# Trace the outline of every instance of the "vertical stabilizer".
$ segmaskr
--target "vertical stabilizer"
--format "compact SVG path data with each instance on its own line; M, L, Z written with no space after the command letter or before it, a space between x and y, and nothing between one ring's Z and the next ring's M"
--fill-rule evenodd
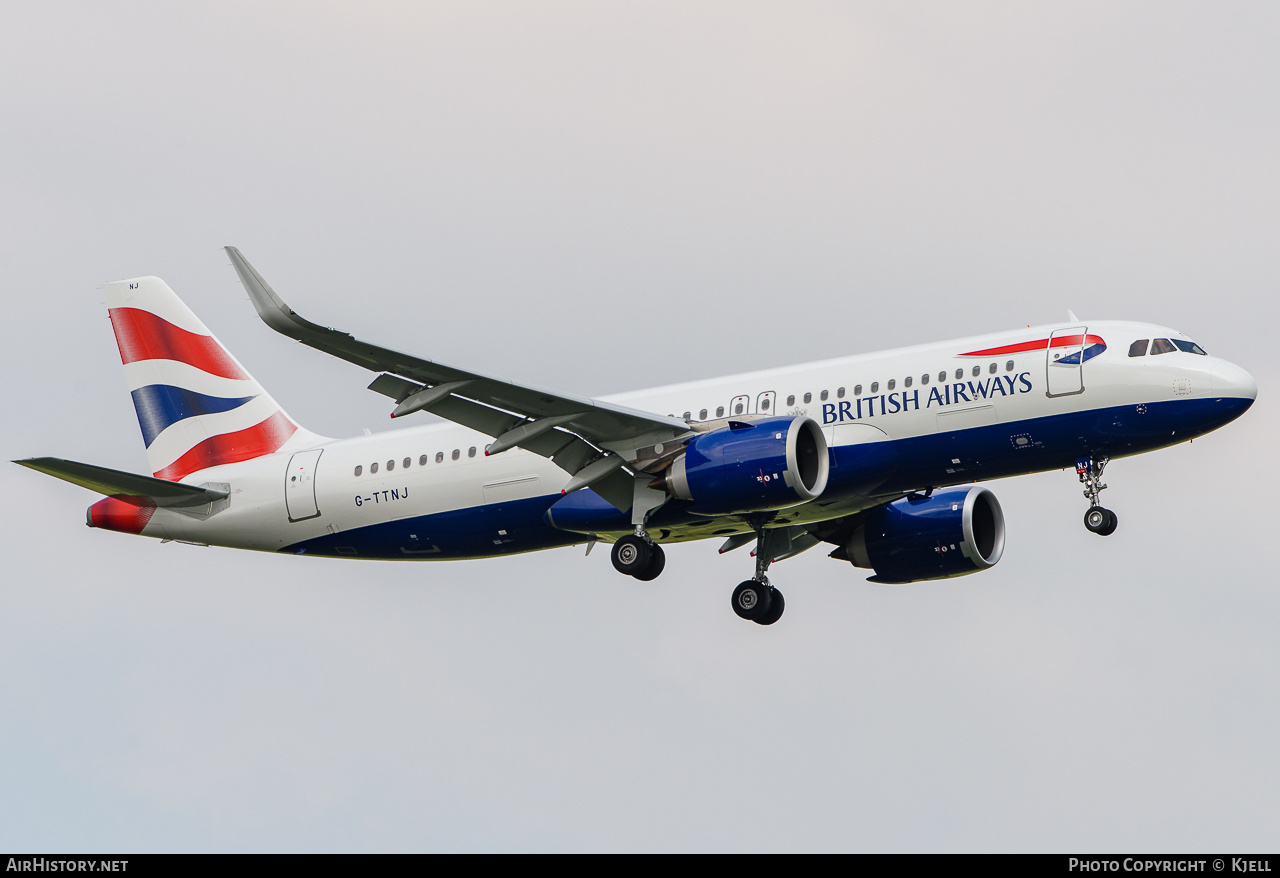
M209 467L251 459L295 447L307 447L325 440L299 427L162 280L153 276L103 284L110 317L152 470L156 477L175 481Z

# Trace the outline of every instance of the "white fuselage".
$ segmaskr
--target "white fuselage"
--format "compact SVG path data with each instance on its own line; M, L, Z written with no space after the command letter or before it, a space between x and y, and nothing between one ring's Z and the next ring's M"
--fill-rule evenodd
M1045 326L613 395L605 401L689 420L696 430L726 419L805 414L822 424L838 475L841 456L869 443L895 443L903 482L841 487L838 479L822 499L793 510L783 521L819 520L852 513L895 493L1071 465L1071 455L1098 449L1112 458L1184 441L1223 424L1244 409L1212 415L1214 401L1252 399L1257 390L1246 372L1220 358L1178 351L1162 355L1127 356L1134 339L1185 338L1165 328L1142 323L1102 322L1087 324L1087 336L1105 339L1105 351L1079 354L1074 366L1054 363L1064 352L1046 348L977 355L973 352L1007 349L1066 330L1085 330L1084 324ZM369 436L318 442L313 451L276 454L192 473L184 483L229 485L230 501L210 516L161 508L146 526L146 535L208 544L304 553L314 541L329 539L323 554L424 559L506 553L584 540L584 534L558 532L548 523L543 536L514 538L494 515L468 518L467 510L516 508L524 500L543 510L557 500L570 476L546 458L516 448L486 457L487 435L448 424L432 424ZM675 522L666 534L670 540L697 538L742 522ZM341 534L379 533L379 541L398 548L374 551L354 537L344 547ZM465 548L454 550L445 544L454 527L486 529L465 539ZM511 513L525 529L535 527L529 505Z

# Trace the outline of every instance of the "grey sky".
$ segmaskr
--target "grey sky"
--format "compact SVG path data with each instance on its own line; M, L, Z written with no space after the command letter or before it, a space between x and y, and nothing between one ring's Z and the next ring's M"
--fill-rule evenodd
M788 615L767 631L731 615L728 591L752 571L745 551L718 557L711 543L673 547L664 576L647 586L617 576L603 551L564 550L495 561L413 565L308 560L156 543L83 527L90 494L10 465L0 468L6 565L0 600L0 848L35 850L1270 850L1280 841L1280 656L1274 547L1277 242L1280 237L1280 12L1274 4L452 3L224 3L47 3L8 10L0 72L3 231L6 460L47 453L142 472L146 461L97 284L142 273L162 276L297 420L328 436L390 428L388 401L364 390L367 374L287 341L261 326L219 247L234 243L303 315L394 347L580 394L602 393L1062 319L1133 318L1170 324L1255 374L1261 398L1242 420L1196 443L1112 464L1105 481L1121 527L1106 541L1085 533L1081 492L1069 471L992 483L1010 524L1006 556L995 570L955 581L886 589L818 549L775 567Z

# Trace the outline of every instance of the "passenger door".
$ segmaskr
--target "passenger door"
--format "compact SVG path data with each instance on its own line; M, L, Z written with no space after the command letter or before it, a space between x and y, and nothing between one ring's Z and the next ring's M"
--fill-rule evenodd
M1083 356L1087 327L1080 326L1056 330L1051 334L1046 354L1047 388L1047 396L1055 397L1082 393L1084 389L1082 372Z
M286 506L289 521L294 522L310 519L320 515L316 498L315 473L318 460L322 453L322 448L296 453L291 457L286 474L285 492Z

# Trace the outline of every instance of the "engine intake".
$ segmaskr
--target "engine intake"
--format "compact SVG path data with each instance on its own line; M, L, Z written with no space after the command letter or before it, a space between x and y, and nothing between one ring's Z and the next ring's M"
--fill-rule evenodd
M689 511L705 514L746 513L785 508L805 503L821 495L827 484L830 465L826 440L821 428L812 418L800 416L767 418L749 422L731 421L728 426L696 437L687 444L685 453L675 460L665 480L665 489L676 498L695 502Z
M875 570L869 581L895 584L960 576L992 567L1001 559L1005 541L1005 523L998 501L989 489L977 486L936 491L928 499L922 495L912 495L871 511L853 533L846 546L847 556L855 566Z

